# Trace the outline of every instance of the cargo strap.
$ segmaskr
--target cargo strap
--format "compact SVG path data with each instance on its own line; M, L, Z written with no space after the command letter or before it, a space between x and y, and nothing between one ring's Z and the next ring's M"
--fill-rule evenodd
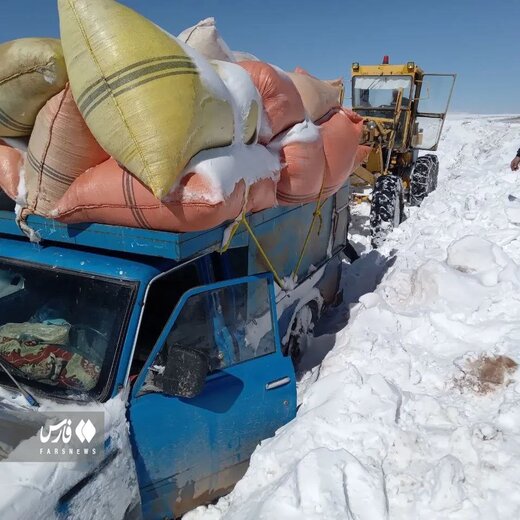
M219 252L222 254L228 250L232 240L233 239L245 216L247 210L247 206L249 197L250 185L247 185L245 190L244 199L241 211L239 215L232 224L228 227L229 231L228 237L224 236L223 244Z
M249 194L249 186L247 186L242 210L240 214L231 225L228 236L220 250L221 255L227 251L233 239L241 224L243 224L257 248L273 276L277 284L283 289L285 289L285 285L274 266L268 257L264 249L258 240L249 223L246 218L247 205Z
M27 223L27 219L29 215L26 208L21 208L17 211L15 221L18 227L26 236L32 243L37 243L37 244L41 242L41 238L38 232L31 228Z
M296 278L308 246L317 219L319 220L318 235L321 231L322 223L323 223L321 211L326 201L322 201L323 193L324 193L325 181L327 175L328 169L328 165L327 165L324 173L322 182L317 202L315 211L313 213L313 218L310 225L299 257L296 265L291 275L292 280Z
M285 284L277 272L274 266L256 236L246 218L246 209L249 192L249 186L246 191L243 208L240 215L231 226L227 239L220 250L220 253L225 253L228 249L233 238L242 223L251 237L266 264L273 275L278 285L285 290ZM328 166L324 174L315 210L313 213L313 218L310 225L296 265L291 274L291 279L295 279L304 257L317 220L319 221L318 234L320 233L323 221L321 212L326 200L322 201L325 185L325 180Z
M285 289L285 284L278 274L275 268L269 259L266 253L261 245L258 240L248 222L244 214L242 218L242 222L246 228L255 244L262 257L266 263L269 269L273 275L278 285L283 289Z
M265 251L257 238L245 216L245 212L242 212L240 216L235 221L231 226L231 229L228 237L224 245L220 250L220 253L225 253L228 249L233 238L241 224L243 224L257 248L266 264L273 275L276 282L283 289L285 289L285 284L278 274L274 266L268 257Z

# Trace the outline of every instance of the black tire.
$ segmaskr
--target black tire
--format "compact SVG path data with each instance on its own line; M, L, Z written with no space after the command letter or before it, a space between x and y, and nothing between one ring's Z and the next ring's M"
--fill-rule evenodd
M431 154L430 154L417 158L412 172L410 182L410 205L415 206L419 206L426 197L429 194L437 188L439 165L438 156Z
M372 245L375 249L381 245L388 234L404 220L404 197L403 186L401 178L395 175L386 175L379 177L376 181L373 191L370 218L370 222L372 238Z

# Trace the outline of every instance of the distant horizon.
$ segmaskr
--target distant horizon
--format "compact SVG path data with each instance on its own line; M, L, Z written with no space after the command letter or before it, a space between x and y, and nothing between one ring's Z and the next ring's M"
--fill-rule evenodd
M520 116L520 112L475 112L461 111L457 111L455 110L451 109L448 111L448 115L468 115L491 116L507 116L518 117Z
M520 72L518 50L520 46L520 2L510 3L506 0L497 0L491 4L483 0L460 0L449 2L445 0L417 5L406 0L396 0L392 3L376 0L371 3L369 13L351 0L331 0L319 5L313 0L300 0L296 9L278 0L265 0L261 3L211 0L150 0L120 0L124 3L175 35L205 18L215 17L220 34L232 49L247 51L288 71L300 66L322 79L343 77L348 91L351 63L355 61L366 64L380 63L383 55L389 55L391 63L414 61L429 73L458 73L450 113L497 114L520 114L520 98L518 91ZM18 0L4 8L0 22L0 42L31 36L59 37L58 11L56 1Z

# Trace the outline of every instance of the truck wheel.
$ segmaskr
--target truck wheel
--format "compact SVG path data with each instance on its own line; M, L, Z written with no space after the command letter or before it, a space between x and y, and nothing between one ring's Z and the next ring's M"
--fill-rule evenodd
M410 181L410 205L415 206L419 206L427 195L436 189L438 180L439 164L438 157L432 154L428 154L417 159L414 166Z
M404 220L404 197L403 186L401 178L395 175L386 175L379 177L376 181L372 195L370 222L372 238L372 245L375 249L382 244L387 234L389 233Z
M312 334L319 315L319 309L318 305L315 301L311 301L298 311L294 319L291 329L291 333L285 349L285 355L290 355L294 365L297 366L300 361L307 350L308 346L309 335Z

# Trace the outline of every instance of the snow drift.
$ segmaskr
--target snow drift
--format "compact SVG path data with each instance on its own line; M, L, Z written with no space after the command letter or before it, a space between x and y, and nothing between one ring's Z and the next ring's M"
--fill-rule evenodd
M518 145L520 120L503 117L461 117L449 119L439 153L441 166L439 189L425 200L420 209L412 208L408 220L390 236L382 250L369 252L344 272L345 307L335 314L335 320L350 316L347 326L337 334L314 339L314 347L335 344L321 365L302 375L299 391L301 404L297 418L256 449L248 473L231 494L214 506L193 511L187 519L343 519L370 520L389 519L520 519L517 469L520 462L520 389L516 367L520 357L520 178L508 170L508 164ZM378 287L374 272L387 271Z

